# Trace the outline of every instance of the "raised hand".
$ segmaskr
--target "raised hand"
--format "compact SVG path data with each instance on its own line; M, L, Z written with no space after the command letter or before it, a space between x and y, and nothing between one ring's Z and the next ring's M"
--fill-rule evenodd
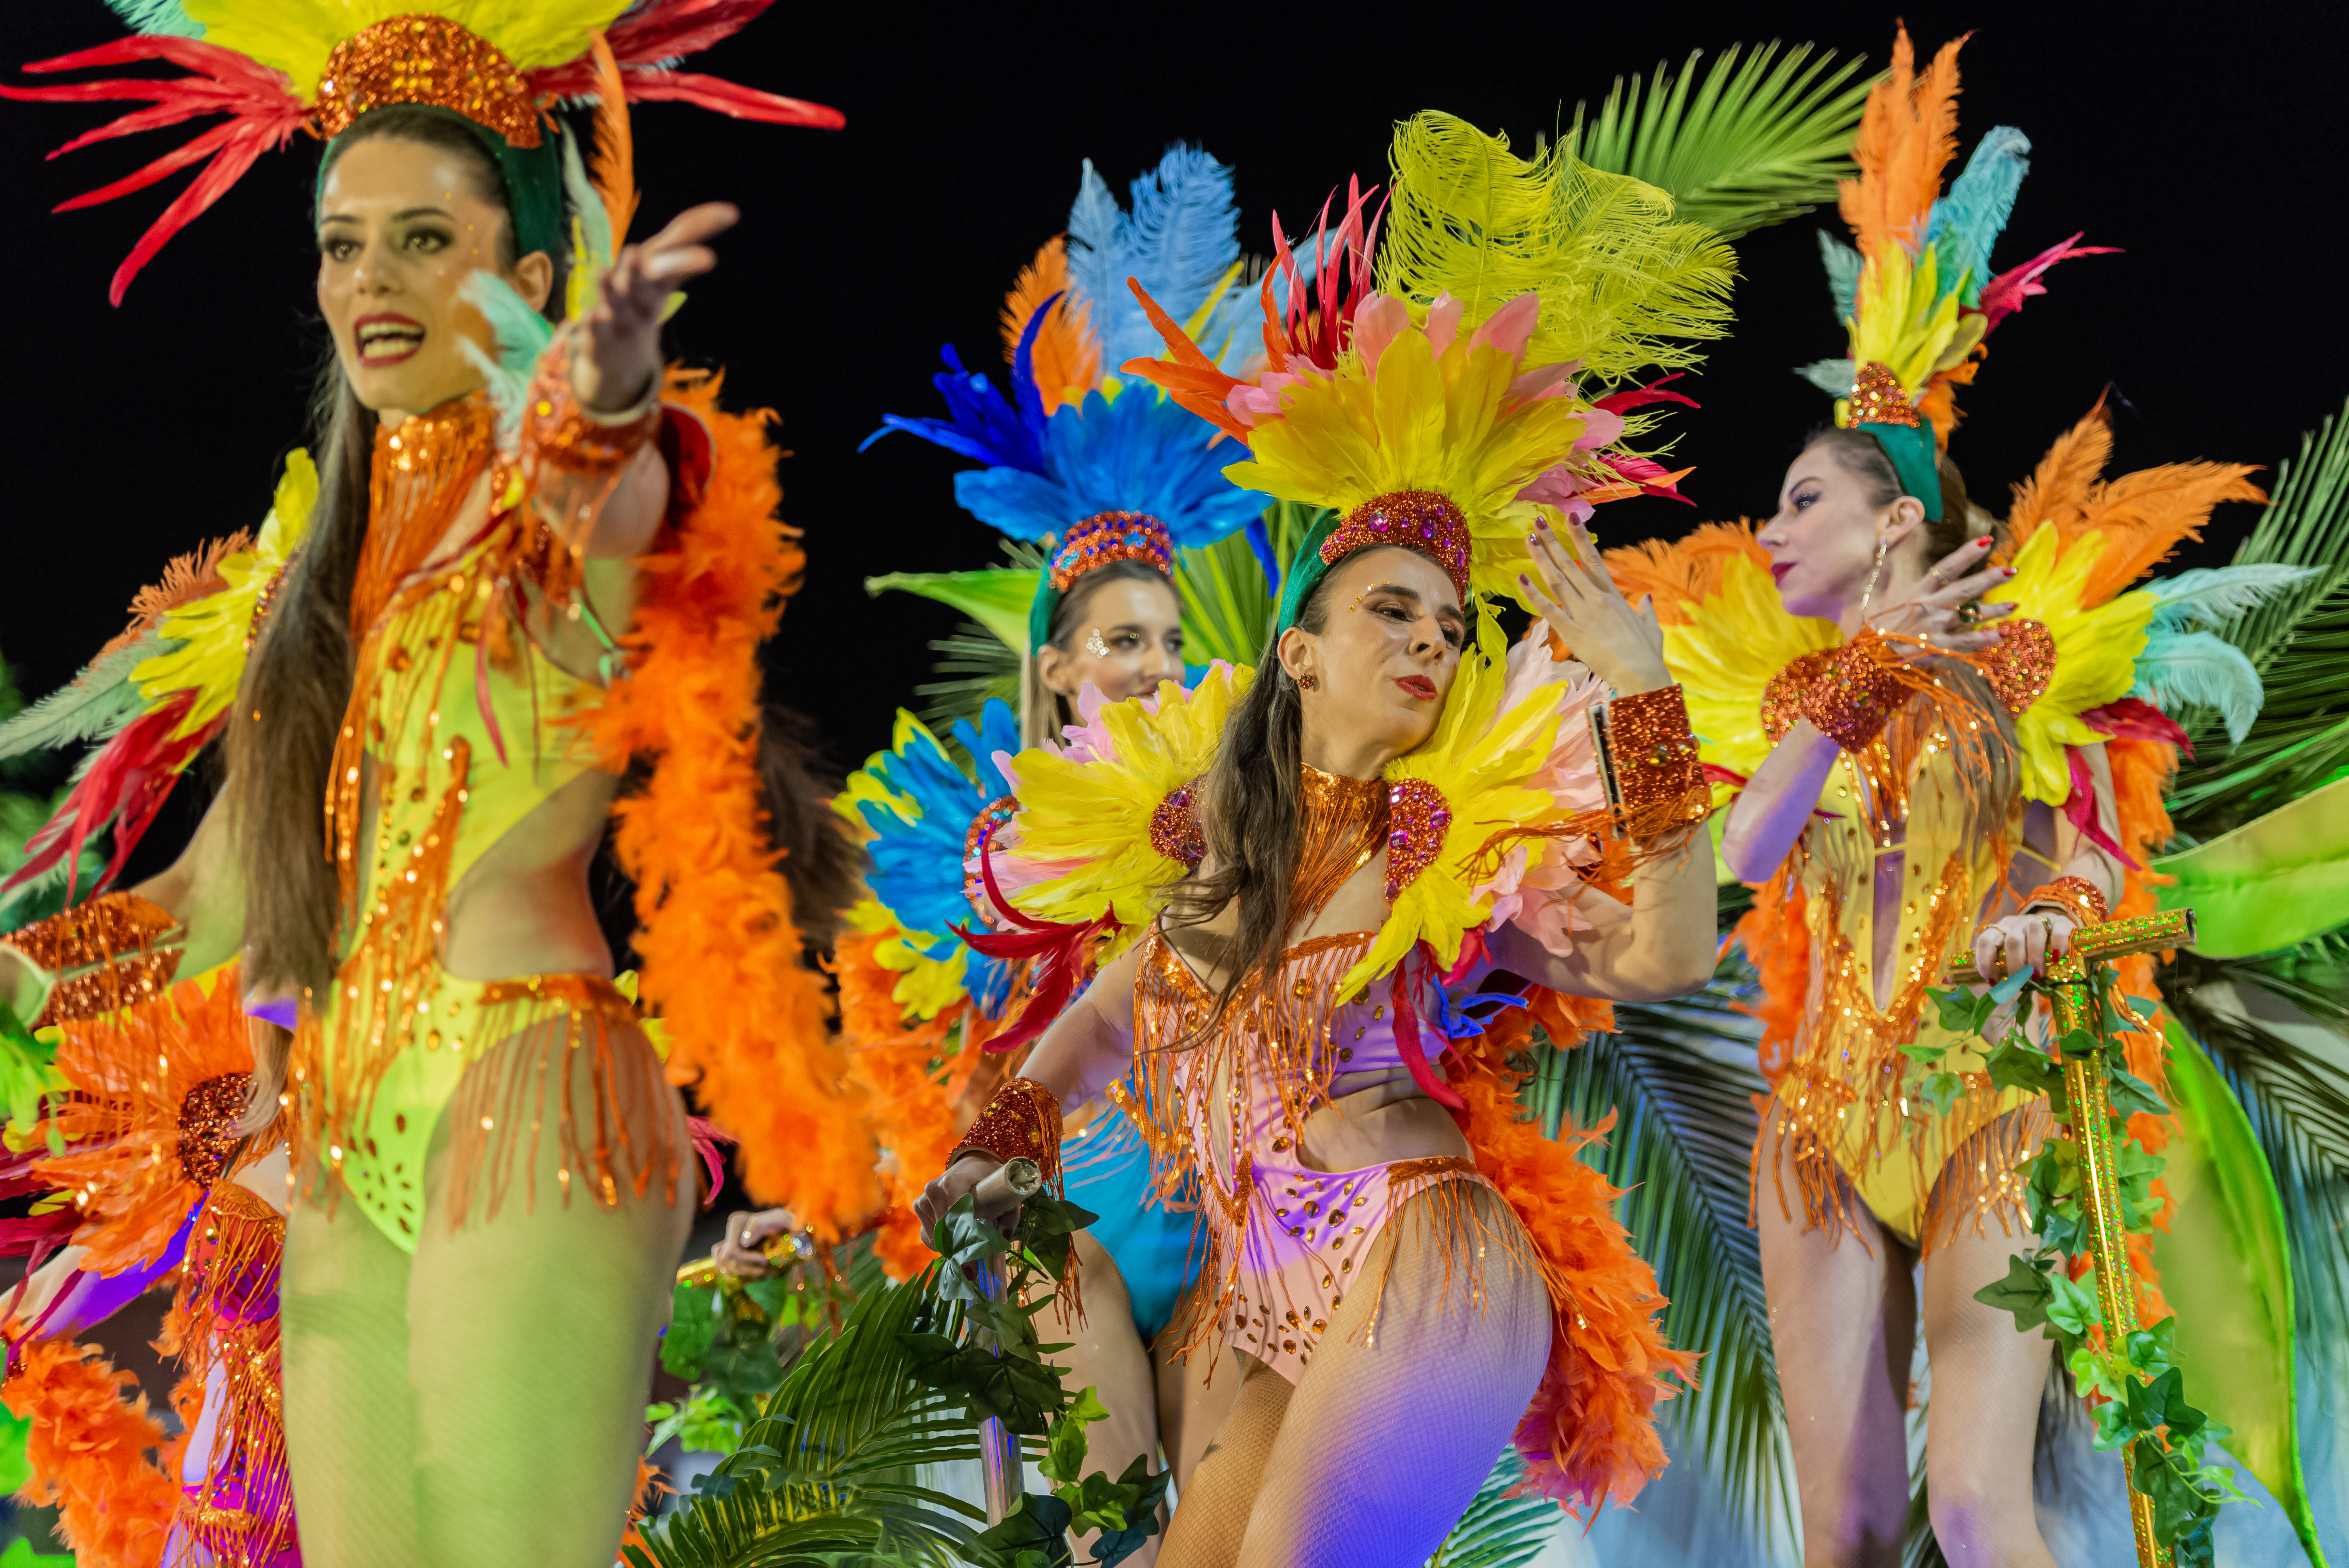
M1575 552L1570 556L1547 519L1539 521L1527 541L1541 582L1521 573L1519 580L1528 603L1583 664L1622 696L1656 689L1673 684L1662 656L1663 635L1651 599L1634 609L1618 589L1588 533L1578 521L1568 521Z
M2043 970L2048 962L2065 955L2075 925L2068 915L2042 908L2006 916L1981 926L1973 942L1976 972L1987 980L2000 980L2028 968Z
M580 346L573 360L573 385L583 407L608 414L627 409L644 397L660 366L658 333L667 299L680 284L714 268L718 259L707 242L734 225L740 211L729 203L712 202L688 209L647 242L625 246L600 282L599 297L579 323Z
M1968 542L1932 567L1905 596L1868 614L1867 624L1884 634L1917 640L1901 647L1903 656L1914 660L1940 654L1974 652L1998 644L2001 629L1984 624L2013 614L2013 603L1975 603L1985 594L2013 578L2013 568L1991 565L1969 572L1986 559L1993 542L1990 535Z

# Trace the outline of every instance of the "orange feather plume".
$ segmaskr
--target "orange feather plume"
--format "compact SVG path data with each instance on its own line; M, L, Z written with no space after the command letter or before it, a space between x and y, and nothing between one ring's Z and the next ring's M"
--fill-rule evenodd
M839 978L844 1035L851 1046L850 1076L865 1094L874 1133L886 1154L882 1171L885 1204L874 1250L891 1278L910 1279L934 1259L910 1206L927 1181L944 1168L963 1125L955 1109L952 1072L940 1073L936 1057L954 1026L972 1012L967 1000L944 1009L933 1019L908 1021L891 994L901 976L875 961L875 949L898 934L894 929L843 937L837 945L833 970ZM977 1056L967 1041L963 1056Z
M862 1094L845 1081L846 1055L833 1037L833 1010L823 976L807 967L790 894L766 832L757 743L761 698L758 645L777 627L782 597L796 590L805 563L797 531L776 518L781 495L766 431L772 411L731 415L717 407L720 377L672 370L665 396L698 418L711 440L711 471L655 554L639 561L640 601L626 643L631 669L581 721L611 769L645 757L656 763L645 787L616 804L615 849L636 884L642 997L667 1021L673 1040L671 1078L693 1085L714 1119L740 1141L744 1183L755 1200L787 1206L823 1240L833 1241L878 1207L881 1194Z
M626 104L626 86L616 61L603 33L591 35L591 50L596 79L596 106L594 118L593 160L589 170L591 181L604 199L611 227L615 254L625 242L639 198L634 176L632 128Z
M1742 517L1736 523L1702 523L1686 537L1672 541L1649 540L1604 551L1603 559L1616 584L1627 600L1636 604L1642 594L1652 596L1660 619L1667 625L1689 623L1689 607L1718 593L1722 571L1729 558L1742 555L1766 565L1769 554L1754 540L1754 524Z
M227 538L212 540L199 551L173 557L168 562L159 583L140 587L129 605L130 620L124 631L105 644L97 656L98 660L132 644L181 606L225 588L226 581L219 573L219 564L225 557L253 548L251 531L240 530Z
M2100 478L2113 449L2108 418L2103 401L2051 448L2030 479L2014 486L2008 522L2010 553L2043 526L2058 530L2059 555L2089 533L2100 534L2104 546L2084 592L2085 606L2105 603L2158 564L2181 540L2197 540L2214 506L2230 500L2265 501L2265 492L2248 480L2257 466L2202 461L2166 464L2105 481Z
M82 1568L150 1568L160 1561L181 1501L175 1462L169 1470L148 1458L150 1449L161 1449L168 1463L183 1440L169 1443L143 1393L127 1401L122 1391L136 1387L135 1377L114 1367L98 1346L58 1338L27 1341L18 1352L17 1368L0 1394L12 1413L30 1419L25 1455L33 1478L16 1495L29 1506L59 1508L61 1535Z
M1957 57L1969 34L1944 43L1924 72L1915 71L1913 46L1903 25L1898 31L1888 74L1870 92L1852 152L1859 175L1840 183L1839 208L1862 255L1876 255L1891 244L1919 245L1929 211L1940 193L1942 173L1955 156L1959 82Z
M1099 346L1090 324L1090 305L1070 296L1064 236L1055 236L1038 250L1032 261L1021 270L1003 305L1000 320L1006 362L1009 364L1030 321L1046 300L1061 295L1046 315L1030 351L1032 373L1047 416L1062 404L1079 402L1099 375Z
M1619 1192L1575 1152L1611 1129L1613 1115L1589 1130L1565 1129L1555 1141L1526 1117L1516 1097L1526 1076L1508 1066L1507 1052L1525 1038L1527 1022L1509 1015L1483 1035L1454 1043L1465 1068L1454 1080L1465 1104L1466 1131L1479 1172L1493 1182L1521 1221L1549 1271L1566 1282L1569 1296L1555 1312L1548 1363L1514 1439L1528 1464L1520 1492L1547 1496L1572 1510L1594 1511L1607 1498L1626 1505L1668 1462L1655 1426L1655 1408L1694 1377L1697 1357L1669 1346L1658 1321L1664 1305L1653 1270L1635 1251L1613 1208Z

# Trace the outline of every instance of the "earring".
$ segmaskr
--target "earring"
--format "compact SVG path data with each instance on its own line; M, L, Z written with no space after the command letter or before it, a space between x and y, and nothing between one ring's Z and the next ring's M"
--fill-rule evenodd
M1865 623L1868 606L1875 588L1878 583L1884 562L1887 546L1886 535L1879 533L1870 574L1865 588L1860 611L1860 620Z
M1313 690L1318 688L1318 676L1309 671L1295 676L1296 683L1301 690Z

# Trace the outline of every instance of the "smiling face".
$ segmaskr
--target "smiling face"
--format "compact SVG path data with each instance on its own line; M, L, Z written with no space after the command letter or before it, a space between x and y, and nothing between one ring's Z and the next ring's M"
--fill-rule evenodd
M1038 672L1047 688L1072 701L1091 684L1110 702L1149 694L1164 679L1182 679L1184 669L1180 604L1170 583L1153 571L1148 576L1118 576L1079 587L1083 599L1061 644L1048 644L1038 654Z
M316 294L345 373L360 402L389 419L427 409L481 387L483 377L461 351L465 340L491 348L488 323L458 293L474 271L499 273L534 305L543 305L552 281L552 263L537 252L508 269L499 264L510 219L484 190L484 159L450 146L379 136L347 146L327 172L320 196L317 232L320 258Z
M1882 481L1853 470L1828 442L1817 442L1806 448L1787 469L1775 515L1755 535L1772 557L1771 573L1789 614L1841 621L1859 604L1876 564L1878 539L1885 541L1889 574L1889 556L1914 535L1922 520L1922 506L1911 498L1882 495ZM1888 585L1879 578L1879 595Z
M1428 558L1394 547L1359 551L1332 571L1318 591L1326 618L1318 634L1300 625L1283 634L1278 652L1291 676L1312 681L1301 693L1304 758L1318 768L1355 777L1373 777L1385 761L1418 748L1433 733L1457 671L1467 626L1458 594L1445 573Z

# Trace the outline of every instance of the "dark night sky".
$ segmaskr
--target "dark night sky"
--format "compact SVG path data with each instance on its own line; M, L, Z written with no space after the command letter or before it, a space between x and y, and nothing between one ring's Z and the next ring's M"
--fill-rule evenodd
M1350 171L1381 179L1390 122L1433 106L1530 142L1622 73L1772 35L1885 60L1892 8L1677 5L1258 9L814 6L785 3L697 68L841 107L849 129L835 134L747 125L667 105L636 118L644 232L693 201L732 199L747 215L670 331L675 353L729 367L733 397L781 411L787 517L806 530L812 571L771 655L790 690L851 764L879 743L954 617L938 606L861 592L868 573L987 564L993 536L951 504L949 455L904 438L856 454L882 411L929 412L937 346L990 361L1000 295L1035 245L1061 227L1085 156L1120 189L1176 138L1195 139L1237 169L1246 245L1261 252L1276 205L1294 231ZM2349 31L2338 6L2239 5L2219 7L1909 6L1920 53L1966 26L1963 148L1995 122L2022 127L2035 161L1998 259L2005 265L2077 230L2128 253L2069 263L1994 342L1955 449L1975 494L1992 502L2109 384L2117 391L2120 467L2205 456L2273 464L2342 400L2337 201L2349 139L2338 77ZM0 103L0 192L9 296L18 302L0 422L10 455L0 645L29 694L69 677L167 555L260 519L283 450L303 439L304 398L321 336L312 319L306 203L316 153L306 141L263 164L149 265L119 311L105 303L107 276L179 182L89 211L49 216L50 205L134 168L187 134L138 137L43 165L42 154L113 111ZM1692 384L1704 408L1678 421L1698 512L1644 499L1604 509L1601 537L1614 542L1766 508L1792 447L1827 408L1788 368L1840 352L1812 238L1828 211L1746 242L1737 329ZM0 62L38 59L116 36L96 0L14 0L0 21ZM2254 514L2233 507L2199 559L2222 558Z

